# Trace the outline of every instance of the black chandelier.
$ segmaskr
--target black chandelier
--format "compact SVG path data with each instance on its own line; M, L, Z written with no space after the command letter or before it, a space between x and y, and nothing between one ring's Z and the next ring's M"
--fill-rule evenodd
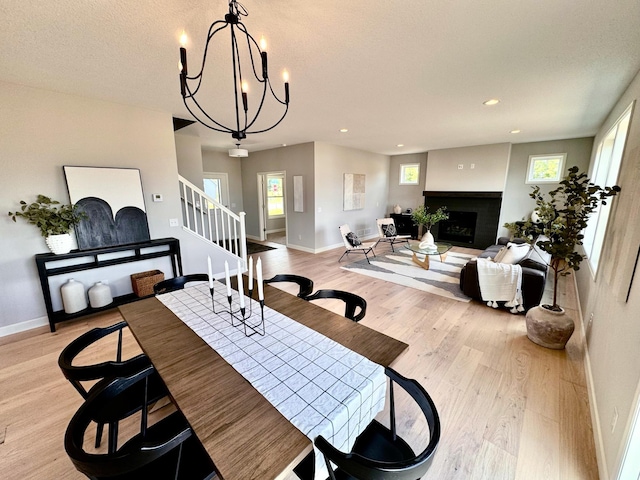
M184 32L181 41L179 69L181 92L186 108L198 122L213 130L231 134L233 138L239 141L245 138L247 134L261 133L271 130L281 122L288 112L289 100L288 72L284 71L284 102L277 96L272 87L268 76L266 43L263 38L260 46L246 29L240 18L248 15L246 9L235 0L230 0L229 10L224 19L214 22L209 29L200 72L194 76L188 76L186 49L186 36ZM235 111L235 126L229 126L220 121L216 121L195 98L202 84L210 44L215 34L228 28L231 39L231 59L233 70L233 87ZM285 106L283 115L269 127L251 130L260 115L268 90L277 102ZM262 90L260 101L256 111L249 114L248 83L243 73L248 74L252 83L259 85ZM249 61L242 62L240 56L240 48L246 48ZM257 69L253 59L259 55L261 59L261 67ZM251 71L255 80L251 80Z

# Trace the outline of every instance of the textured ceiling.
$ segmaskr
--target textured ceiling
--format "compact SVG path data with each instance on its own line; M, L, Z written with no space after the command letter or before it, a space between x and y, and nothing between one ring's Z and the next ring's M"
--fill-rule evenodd
M384 154L411 153L450 147L506 142L517 143L593 135L640 67L640 0L432 0L324 1L242 0L250 15L243 22L256 39L264 34L269 42L269 65L276 92L284 90L278 74L285 66L291 74L291 102L289 114L274 131L247 137L242 146L252 151L311 141L321 141ZM51 2L28 0L1 0L0 9L3 27L0 31L0 80L164 111L181 118L191 118L181 101L178 78L178 39L183 30L187 32L190 74L198 63L209 25L226 14L227 2L220 0L149 0L142 2L118 0L58 0ZM230 135L219 134L194 125L183 130L200 136L205 147L228 150L235 143ZM492 97L502 101L492 108L481 103ZM520 135L509 134L512 129L522 129Z

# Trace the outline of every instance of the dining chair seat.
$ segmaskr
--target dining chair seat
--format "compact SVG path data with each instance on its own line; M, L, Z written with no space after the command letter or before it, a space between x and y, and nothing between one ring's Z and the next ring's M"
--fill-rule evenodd
M390 380L390 427L385 426L376 420L372 421L358 437L353 447L349 453L342 452L329 443L324 437L318 436L314 442L316 446L324 455L331 480L415 480L423 477L429 468L440 440L440 420L434 403L424 388L415 380L404 377L388 366L385 371ZM404 439L397 435L394 393L394 383L406 391L418 405L427 422L429 433L427 444L421 452L416 454ZM413 419L404 418L402 423L412 421Z
M189 275L180 276L164 280L155 284L153 288L155 295L183 289L187 283L197 281L208 282L209 278L208 274L187 274Z
M322 299L335 299L342 300L345 304L345 317L357 322L363 319L366 315L367 303L365 299L353 293L339 290L327 289L322 289L306 297L305 300L312 301ZM357 314L355 313L359 310Z
M313 292L314 282L310 279L306 277L298 275L292 274L279 274L269 279L264 280L265 283L287 282L299 284L299 291L297 296L301 298L305 298Z

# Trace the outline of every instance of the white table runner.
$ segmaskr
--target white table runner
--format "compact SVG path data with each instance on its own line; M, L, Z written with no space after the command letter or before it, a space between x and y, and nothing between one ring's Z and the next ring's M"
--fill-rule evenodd
M386 391L386 376L382 367L319 333L265 306L265 335L246 336L241 326L232 326L228 313L219 315L212 312L210 291L206 282L156 297L219 354L277 409L302 432L312 440L320 434L341 451L349 452L357 437L384 406ZM225 285L215 281L216 312L228 307ZM316 450L316 479L325 479L328 474L322 454ZM253 300L253 314L259 315L259 304ZM234 291L233 309L237 309L237 292Z

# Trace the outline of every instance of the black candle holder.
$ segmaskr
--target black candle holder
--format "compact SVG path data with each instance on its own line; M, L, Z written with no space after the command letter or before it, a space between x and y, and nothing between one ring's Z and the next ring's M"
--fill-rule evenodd
M248 292L249 309L239 306L234 312L233 305L233 295L227 295L228 309L223 308L216 311L214 296L214 289L210 288L212 303L212 310L214 314L219 315L228 313L230 317L231 325L235 327L243 327L245 336L249 337L255 334L265 336L264 313L264 300L258 300L260 307L260 311L259 316L253 314L253 293L254 289L250 288ZM258 316L258 321L255 320Z

